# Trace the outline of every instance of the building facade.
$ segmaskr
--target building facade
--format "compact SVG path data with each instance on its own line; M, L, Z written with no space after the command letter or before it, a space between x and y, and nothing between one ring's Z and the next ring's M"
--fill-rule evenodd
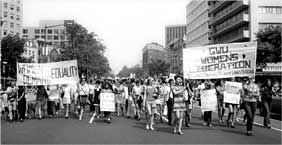
M0 27L0 36L1 38L6 36L9 34L13 35L17 35L21 36L22 29L23 7L23 1L21 0L0 0L0 18L3 23L2 27Z
M241 42L253 41L256 40L256 33L261 29L271 26L282 26L282 1L280 0L237 0L231 1L209 0L210 9L209 13L211 17L210 20L210 26L212 30L211 40L216 44L224 43Z
M165 48L161 45L157 43L153 42L148 44L143 48L142 59L142 65L143 69L148 70L148 64L152 62L152 60L160 60L165 61L167 60L164 60L168 58L165 58L166 54Z
M186 21L187 25L186 38L186 47L193 47L198 46L207 45L212 43L210 38L211 32L209 25L209 9L208 0L191 0L186 7Z
M167 49L168 44L172 41L179 38L183 38L186 33L187 28L185 24L181 25L170 25L165 27L165 46Z
M183 74L183 48L185 48L185 40L184 42L183 38L177 38L179 39L175 39L168 44L169 56L170 72L170 73L177 74Z
M31 58L31 62L34 63L38 63L39 57L39 46L36 40L32 39L34 40L27 40L24 45L24 54L23 52L22 56L28 59Z
M39 39L46 40L47 43L48 41L51 45L55 46L59 46L62 42L67 42L66 29L66 25L74 24L74 20L41 20L39 23L39 27L23 27L22 37L28 39Z

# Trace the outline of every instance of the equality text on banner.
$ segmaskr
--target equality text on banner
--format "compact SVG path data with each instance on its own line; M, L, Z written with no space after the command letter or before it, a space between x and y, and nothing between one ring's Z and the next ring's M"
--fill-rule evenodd
M69 61L65 61L48 63L18 63L17 66L17 84L18 86L29 85L35 85L33 86L40 85L45 85L66 84L74 84L78 83L79 79L78 74L77 60L73 60Z

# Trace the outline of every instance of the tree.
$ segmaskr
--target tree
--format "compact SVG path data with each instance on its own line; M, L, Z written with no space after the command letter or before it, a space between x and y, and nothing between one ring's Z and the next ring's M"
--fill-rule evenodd
M136 74L135 75L135 77L138 78L144 77L144 70L138 65L135 66L130 68L126 67L128 66L123 66L122 70L118 73L118 76L125 77L130 77L130 73Z
M27 58L22 57L22 55L24 51L24 46L25 40L20 38L19 36L15 36L9 35L5 37L4 37L1 42L2 42L1 44L2 62L2 63L5 62L8 64L5 64L5 73L0 73L4 76L9 77L16 78L17 72L16 73L17 67L17 62L31 62L31 59L33 58ZM2 67L1 70L2 72Z
M66 31L69 42L69 44L67 45L62 45L63 47L63 51L61 52L62 56L61 55L62 60L68 60L77 59L78 63L79 72L80 76L82 73L87 75L88 76L96 76L94 75L102 76L106 74L111 71L108 60L104 55L104 54L106 47L99 41L96 38L97 35L94 33L89 33L86 28L78 24L72 24L74 25L69 25L66 27Z
M152 60L151 63L148 64L148 71L150 72L148 72L150 76L153 76L161 74L165 75L169 75L167 73L169 69L170 65L171 64L164 62L166 61L160 60Z
M268 27L259 31L256 35L258 43L257 58L257 64L260 65L264 65L265 63L274 62L280 62L281 60L281 27L277 26L278 27Z

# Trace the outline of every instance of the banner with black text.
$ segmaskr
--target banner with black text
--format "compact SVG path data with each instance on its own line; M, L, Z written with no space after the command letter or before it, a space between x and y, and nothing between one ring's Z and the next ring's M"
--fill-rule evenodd
M66 84L74 84L78 83L79 79L78 74L77 60L73 60L69 61L65 61L48 63L18 63L17 66L17 84L18 86L29 85L34 85L32 86L41 85L45 85Z
M198 47L187 48L183 49L183 67L184 77L190 79L213 79L220 78L237 77L254 76L256 68L256 58L257 46L256 42L248 42L244 43L238 43L222 44L210 45Z

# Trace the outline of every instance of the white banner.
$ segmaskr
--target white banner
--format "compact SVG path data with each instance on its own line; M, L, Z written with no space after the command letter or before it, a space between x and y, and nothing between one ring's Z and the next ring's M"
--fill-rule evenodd
M202 111L217 111L217 101L216 90L214 89L210 89L212 90L205 90L201 91L201 97L200 95L201 101L201 107Z
M17 66L17 84L18 86L27 85L44 85L65 84L74 84L78 83L79 79L78 74L77 60L72 60L70 61L65 61L49 63L18 63Z
M115 102L114 93L101 93L100 96L100 107L101 111L104 111L115 112Z
M196 47L188 48L183 49L183 67L184 77L190 79L211 79L222 78L235 77L254 76L256 68L256 56L257 46L256 42L247 42L245 43L235 43L225 44L209 45L200 47Z
M240 103L240 91L242 88L242 83L234 82L228 82L228 80L225 84L224 99L223 99L225 103L238 104Z

